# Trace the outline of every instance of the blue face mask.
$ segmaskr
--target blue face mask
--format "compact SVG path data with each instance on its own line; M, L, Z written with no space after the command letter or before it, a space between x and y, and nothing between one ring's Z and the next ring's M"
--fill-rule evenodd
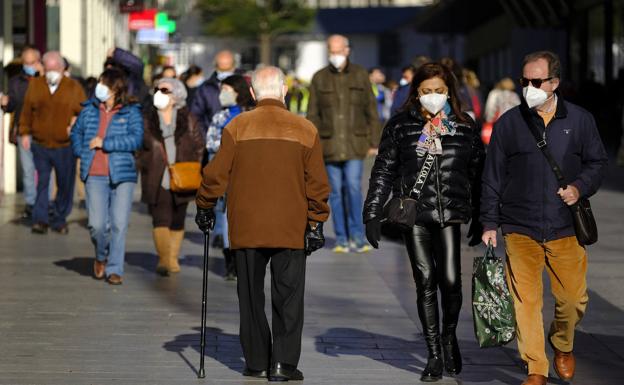
M23 66L23 71L29 76L35 76L37 72L34 66L24 65Z

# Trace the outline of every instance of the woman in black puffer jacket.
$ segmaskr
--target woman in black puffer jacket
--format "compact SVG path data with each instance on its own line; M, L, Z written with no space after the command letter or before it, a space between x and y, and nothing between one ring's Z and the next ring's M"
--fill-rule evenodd
M412 267L417 289L417 306L429 353L428 362L420 380L430 382L442 379L443 365L450 375L458 374L462 368L461 358L455 333L462 301L460 265L460 224L472 221L469 233L472 245L479 244L482 231L478 222L480 182L484 153L479 133L473 120L461 111L456 78L447 68L437 63L429 63L420 67L414 77L408 100L403 109L386 124L372 172L363 214L368 241L377 249L380 238L383 207L392 191L393 196L404 196L402 192L411 192L428 153L434 156L434 161L417 203L417 215L416 224L411 231L404 234L405 243ZM439 286L442 296L442 330L440 333L437 292Z

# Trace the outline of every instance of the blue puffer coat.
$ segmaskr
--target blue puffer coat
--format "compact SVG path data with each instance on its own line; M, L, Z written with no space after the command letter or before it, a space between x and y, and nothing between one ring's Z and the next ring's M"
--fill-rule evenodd
M122 107L113 117L107 129L102 146L103 151L108 155L111 182L115 184L123 182L137 182L137 171L135 163L134 152L142 147L144 125L140 105L134 103ZM97 134L99 127L100 112L98 99L93 98L83 103L83 108L71 130L70 137L74 155L80 158L80 177L82 181L86 180L96 151L89 149L89 143Z

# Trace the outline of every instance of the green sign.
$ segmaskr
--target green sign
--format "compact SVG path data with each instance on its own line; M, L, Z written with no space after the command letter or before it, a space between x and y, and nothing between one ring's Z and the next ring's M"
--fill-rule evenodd
M155 29L165 30L166 31L170 34L175 32L176 30L176 22L173 20L169 20L168 17L167 13L163 12L158 12L155 17Z

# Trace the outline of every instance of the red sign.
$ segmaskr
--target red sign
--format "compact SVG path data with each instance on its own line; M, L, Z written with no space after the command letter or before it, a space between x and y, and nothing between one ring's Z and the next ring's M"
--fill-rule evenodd
M156 9L147 9L141 12L133 12L129 14L128 26L130 30L155 29L155 17L158 10Z

